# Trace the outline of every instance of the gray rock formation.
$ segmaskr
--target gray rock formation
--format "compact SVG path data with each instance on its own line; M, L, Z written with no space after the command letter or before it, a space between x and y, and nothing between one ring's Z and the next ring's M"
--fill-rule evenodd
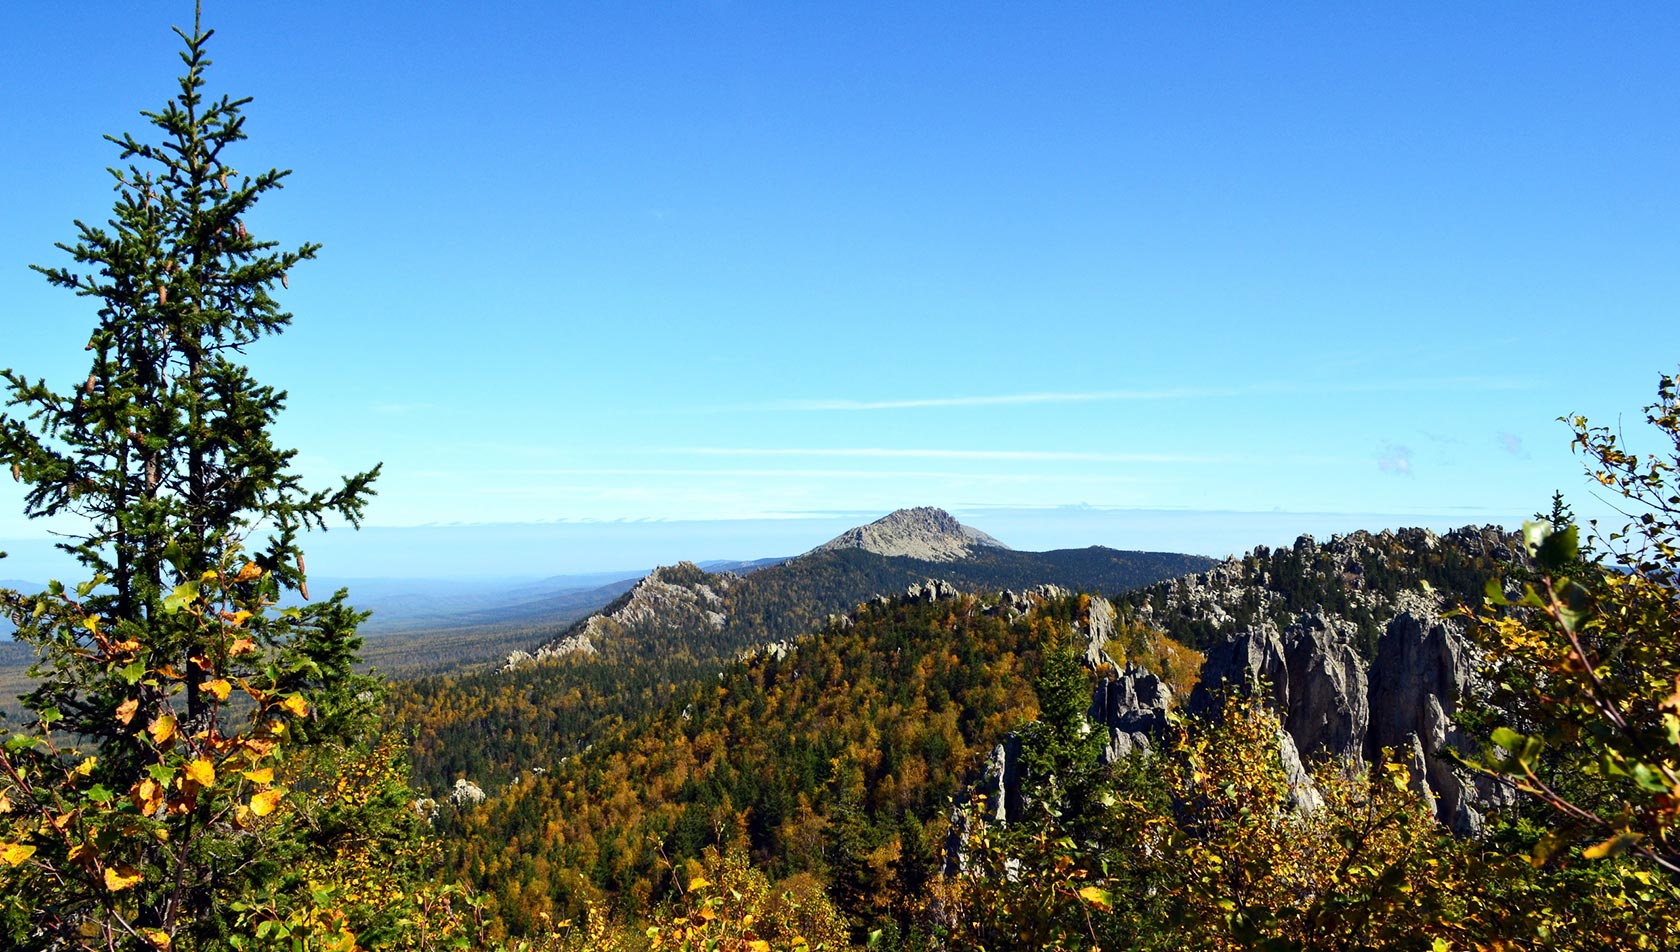
M1112 763L1123 757L1152 751L1165 735L1168 727L1167 713L1172 699L1171 687L1140 665L1128 663L1117 676L1102 678L1096 686L1088 716L1095 726L1107 729L1108 737L1102 755L1104 763Z
M817 548L813 552L854 549L861 549L885 556L902 556L931 561L953 561L971 556L975 549L983 547L1009 548L1002 543L980 531L964 525L942 509L929 507L898 510L867 525L853 528Z
M921 583L913 583L906 589L906 598L913 602L932 602L945 599L952 599L957 597L961 594L960 590L946 581L929 579Z
M516 649L508 655L502 667L502 671L512 671L571 654L594 655L598 653L591 638L591 629L587 623L582 629L576 630L571 634L539 647L534 653ZM599 631L599 625L594 630ZM594 617L587 621L594 621Z
M507 671L576 653L597 654L597 644L608 642L626 629L653 626L663 629L681 630L696 623L720 630L728 623L728 617L722 610L725 594L740 581L740 577L729 573L706 575L692 562L680 562L673 566L656 568L608 610L591 616L569 629L560 637L541 646L533 652L517 651L511 652L502 668Z
M1086 648L1083 659L1086 666L1099 671L1106 667L1117 670L1119 666L1106 651L1107 642L1114 636L1117 614L1112 603L1101 597L1093 597L1090 601L1087 620L1084 624L1084 632L1086 636Z
M1365 666L1353 644L1354 627L1321 611L1304 615L1282 634L1286 662L1288 695L1284 713L1285 725L1300 754L1308 762L1334 758L1353 771L1364 766L1363 747L1369 720L1368 687Z
M1390 748L1412 768L1414 783L1421 779L1433 797L1437 817L1456 832L1467 835L1479 832L1487 809L1513 803L1514 793L1506 785L1473 776L1453 764L1445 754L1449 748L1465 753L1475 752L1476 742L1459 731L1453 720L1461 696L1478 688L1476 654L1456 623L1443 619L1433 601L1423 596L1402 595L1398 611L1380 642L1370 677L1369 700L1372 721L1365 738L1365 754L1374 761Z
M1277 733L1280 760L1288 787L1288 802L1291 809L1301 814L1311 814L1322 807L1323 799L1317 790L1312 776L1305 767L1292 737L1287 730L1280 729Z
M994 747L986 762L978 792L985 798L985 815L990 821L1007 822L1017 819L1023 814L1020 767L1022 749L1020 737L1012 733Z
M1045 583L1023 591L1003 590L996 604L986 610L991 613L1003 616L1008 621L1013 621L1031 609L1037 603L1064 597L1070 594L1069 590L1053 584Z
M479 786L465 778L458 778L448 798L457 807L476 805L483 802L486 796L484 792Z
M1190 696L1189 711L1200 716L1218 716L1226 697L1233 692L1249 693L1262 685L1275 710L1286 713L1289 706L1289 669L1281 636L1269 621L1237 632L1207 652L1200 679Z

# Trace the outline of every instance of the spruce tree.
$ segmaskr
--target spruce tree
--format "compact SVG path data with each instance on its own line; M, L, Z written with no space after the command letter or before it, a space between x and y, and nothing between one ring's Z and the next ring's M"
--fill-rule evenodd
M24 699L30 722L8 733L0 762L0 906L6 947L222 947L234 932L272 919L266 934L287 931L286 868L323 846L322 832L296 820L292 792L310 783L298 766L364 726L378 699L372 679L354 674L359 616L338 592L326 601L281 610L277 604L289 590L309 599L300 535L336 520L359 525L378 466L328 490L308 490L270 433L287 394L256 381L240 361L248 347L283 330L291 319L273 295L320 246L283 247L255 236L247 225L258 201L281 188L288 172L241 173L230 164L245 134L244 100L206 95L207 41L196 12L192 33L176 29L184 44L179 91L160 111L143 113L151 138L106 136L117 147L114 211L105 226L77 222L64 267L35 267L50 282L96 304L89 375L63 390L7 369L9 400L0 420L0 464L26 486L26 514L79 526L62 544L86 569L80 585L0 595L22 639L38 648L37 688Z

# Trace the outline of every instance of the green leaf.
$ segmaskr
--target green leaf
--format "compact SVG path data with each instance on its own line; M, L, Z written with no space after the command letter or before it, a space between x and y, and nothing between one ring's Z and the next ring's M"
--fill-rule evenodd
M1489 604L1500 606L1505 606L1510 604L1509 600L1504 593L1502 581L1498 578L1489 578L1484 586L1484 597Z
M171 594L164 597L162 605L164 612L173 614L180 611L198 597L201 583L197 580L189 580L174 588Z
M118 675L129 685L135 685L145 674L147 669L144 661L137 660L117 670Z
M108 788L101 784L96 784L87 790L86 795L89 800L98 804L102 804L107 803L115 799L115 794Z
M1537 557L1537 561L1541 568L1548 571L1561 570L1577 560L1579 556L1579 547L1578 530L1574 525L1570 525L1559 531L1555 531L1546 536L1541 545Z
M1493 743L1504 750L1514 754L1522 748L1527 738L1511 729L1504 727L1499 727L1492 730L1491 739Z
M60 721L64 718L61 712L57 707L48 707L43 709L39 713L39 720L42 725L50 725Z
M1655 793L1669 793L1669 786L1659 774L1644 763L1639 763L1634 765L1631 772L1636 783L1642 790Z

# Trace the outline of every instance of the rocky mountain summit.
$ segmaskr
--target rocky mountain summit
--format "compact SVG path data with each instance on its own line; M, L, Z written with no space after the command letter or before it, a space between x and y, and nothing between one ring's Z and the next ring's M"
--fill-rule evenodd
M897 510L867 525L853 528L811 551L818 552L858 549L889 557L907 557L926 561L947 562L967 558L983 547L1006 549L1010 547L983 532L963 524L942 509L931 507L917 507Z
M1123 551L1097 546L1037 553L1016 551L936 508L902 509L870 524L853 529L803 555L774 564L740 563L744 573L710 572L690 562L660 568L596 614L565 629L535 649L511 652L501 670L510 671L572 655L637 656L685 649L725 659L820 629L831 614L848 610L883 593L904 592L907 586L923 586L928 600L964 591L1000 590L1054 584L1085 591L1119 591L1210 567L1212 559L1174 553Z

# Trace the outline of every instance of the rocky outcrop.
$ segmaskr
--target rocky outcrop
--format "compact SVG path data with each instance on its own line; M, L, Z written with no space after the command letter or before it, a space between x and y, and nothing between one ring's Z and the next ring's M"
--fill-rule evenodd
M860 549L884 556L902 556L928 561L953 561L971 556L977 548L991 547L1008 549L1006 545L980 531L964 525L942 509L929 507L898 510L874 522L851 529L811 551L816 552L851 549Z
M1364 766L1363 745L1369 722L1368 688L1365 667L1352 642L1354 630L1343 621L1318 612L1305 615L1282 634L1287 672L1288 698L1284 708L1284 723L1301 756L1308 761L1335 759L1353 771Z
M1168 727L1168 713L1172 699L1171 689L1165 682L1140 665L1129 663L1115 676L1102 678L1095 689L1088 717L1097 727L1106 729L1109 734L1102 753L1103 763L1112 763L1123 757L1152 751L1166 734Z
M1488 807L1510 802L1502 786L1473 780L1446 756L1447 747L1468 753L1476 746L1457 729L1452 718L1463 695L1477 690L1475 653L1458 628L1441 617L1438 599L1421 593L1403 593L1395 599L1398 610L1378 643L1376 659L1368 670L1352 644L1352 625L1321 611L1306 613L1281 633L1264 624L1238 632L1210 650L1189 706L1194 714L1216 715L1226 693L1261 691L1280 718L1290 742L1283 756L1287 768L1294 760L1307 765L1334 764L1351 773L1392 753L1410 766L1416 790L1428 800L1441 821L1463 835L1478 832ZM1315 794L1302 794L1307 805Z
M598 653L591 638L590 624L595 618L588 619L583 628L569 635L539 647L534 653L516 649L507 656L502 671L512 671L532 665L573 654L594 655Z
M451 803L458 807L472 806L482 803L486 797L484 791L476 784L465 778L458 778L448 797Z
M1041 584L1020 592L1005 589L1000 595L996 603L986 609L987 613L999 615L1012 622L1039 603L1065 597L1071 594L1069 590L1055 584Z
M960 590L946 581L929 579L922 583L914 583L907 588L905 598L912 602L931 602L948 599L954 599L961 594Z
M1189 705L1190 712L1201 716L1218 715L1227 695L1233 692L1251 693L1262 688L1279 712L1287 711L1289 704L1289 671L1283 641L1275 628L1268 622L1238 632L1207 651L1200 680L1192 692Z
M1487 809L1512 803L1514 795L1508 786L1471 775L1451 762L1447 750L1473 754L1477 744L1459 730L1453 719L1462 696L1478 690L1477 656L1457 624L1442 618L1437 604L1424 596L1403 596L1401 610L1388 626L1371 669L1369 700L1372 721L1365 739L1365 754L1373 760L1392 749L1412 769L1413 781L1427 787L1439 819L1461 835L1478 832Z
M573 654L597 654L598 644L608 642L624 631L631 628L682 631L698 628L722 629L728 622L724 595L742 579L731 573L709 574L690 562L680 562L672 566L657 568L606 610L591 616L569 629L564 635L541 646L533 652L513 651L502 666L505 671Z

